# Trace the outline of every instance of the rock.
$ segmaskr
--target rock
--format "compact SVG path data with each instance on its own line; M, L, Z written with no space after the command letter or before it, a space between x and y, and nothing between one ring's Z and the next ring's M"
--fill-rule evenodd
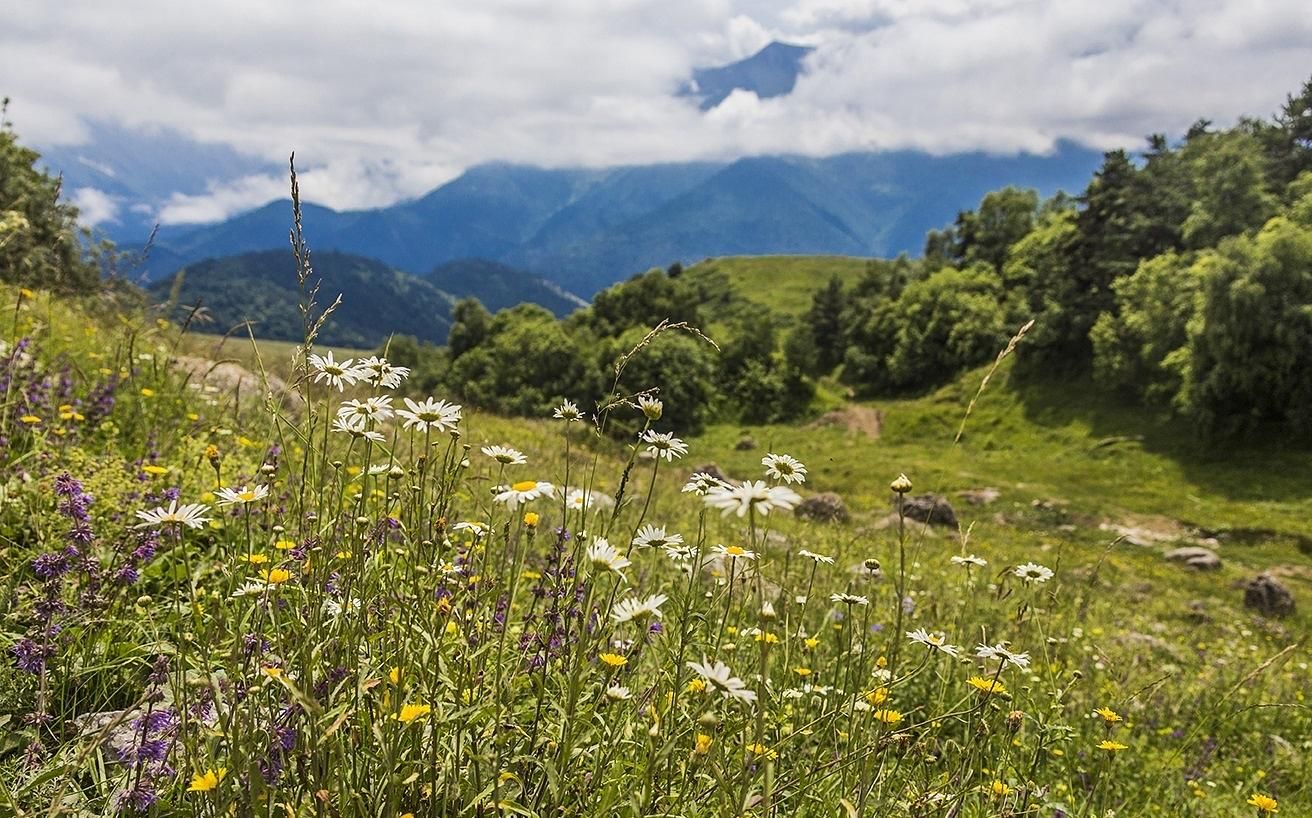
M998 489L989 487L958 492L958 496L962 497L967 502L972 505L986 505L996 501L1002 495Z
M937 495L927 494L907 497L902 500L902 512L907 518L931 524L957 528L959 524L952 507L946 499ZM896 498L893 505L896 511L898 502Z
M757 448L757 442L750 436L744 436L737 441L734 448L739 451L747 451Z
M823 522L845 522L849 520L849 514L843 499L836 493L827 492L808 497L795 507L794 512L795 517Z
M1173 549L1169 551L1164 555L1167 560L1181 562L1187 567L1199 570L1218 570L1222 564L1220 557L1215 552L1208 548L1199 546L1187 546Z
M1262 573L1252 579L1244 586L1244 606L1254 610L1264 616L1284 617L1292 614L1295 609L1295 601L1289 590L1268 573Z

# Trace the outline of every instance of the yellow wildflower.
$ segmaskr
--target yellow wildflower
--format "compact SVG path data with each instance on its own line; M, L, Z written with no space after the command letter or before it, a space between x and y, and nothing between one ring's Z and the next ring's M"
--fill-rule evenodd
M211 768L200 774L194 775L188 792L207 792L216 789L221 781L225 778L227 772L226 768L221 767L217 769Z
M897 710L879 709L872 712L872 715L876 720L889 725L897 724L903 720L903 715Z
M142 471L153 476L158 476L167 474L169 470L167 467L152 464L142 465Z
M141 396L148 398L152 397L156 394L154 390L148 387L143 387L140 391Z
M968 683L977 690L986 695L994 695L1007 696L1008 692L1005 686L1000 681L979 676L975 676L968 679Z
M1250 796L1246 803L1265 813L1274 813L1278 812L1278 800L1267 795L1255 793Z
M705 681L701 679L691 679L686 686L686 690L691 693L701 693L706 691L707 687Z
M260 573L261 578L267 583L275 585L286 582L291 579L291 574L288 570L280 568L275 568L270 570L262 570Z
M778 756L778 752L760 743L753 743L746 746L747 751L751 756L763 757L769 760L775 760Z
M804 646L806 650L814 650L819 645L820 641L818 638L813 637L809 637L804 640Z
M427 704L404 704L399 712L392 717L405 724L409 724L420 718L425 717L431 713L431 706Z
M525 513L523 517L523 523L526 527L533 528L539 524L540 516L538 513L529 511Z
M712 737L708 735L699 733L696 737L695 742L694 753L698 755L704 755L708 753L713 743Z
M1004 782L1000 780L994 780L990 787L990 792L995 796L1000 797L1004 797L1012 793L1013 789Z
M389 681L394 685L399 684L402 674L400 666L394 666L389 670L388 677Z
M877 706L883 704L889 699L890 693L889 689L885 687L880 687L865 693L865 699L872 705Z
M1100 716L1107 725L1110 726L1116 723L1123 721L1123 718L1112 709L1106 707L1102 707L1093 711L1095 715Z
M40 417L28 414L20 417L19 420L24 424L30 426L40 424L42 421Z
M612 653L601 653L598 657L601 662L613 668L618 668L627 664L627 658L621 655Z
M265 564L269 562L269 558L268 555L259 553L254 553L243 557L243 560L254 565Z
M1100 749L1113 753L1128 749L1128 745L1109 740L1103 740L1096 746Z
M812 669L805 667L796 667L792 669L797 675L804 678L812 675Z

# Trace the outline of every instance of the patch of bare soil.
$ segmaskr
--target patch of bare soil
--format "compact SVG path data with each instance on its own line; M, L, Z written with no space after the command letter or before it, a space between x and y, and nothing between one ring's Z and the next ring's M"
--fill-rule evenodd
M809 425L813 428L820 428L836 426L854 432L858 432L873 438L879 438L882 428L883 415L880 411L869 407L859 406L850 406L831 411L826 413Z

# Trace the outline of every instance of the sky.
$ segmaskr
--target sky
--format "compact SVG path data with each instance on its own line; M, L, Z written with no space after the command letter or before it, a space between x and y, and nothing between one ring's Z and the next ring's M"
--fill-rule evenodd
M939 154L966 151L1046 153L1063 139L1096 148L1137 147L1148 132L1180 133L1201 116L1225 125L1243 114L1268 116L1312 74L1312 19L1304 0L557 0L221 0L0 0L0 94L12 97L9 116L23 141L45 148L93 145L102 126L145 134L168 133L255 159L260 172L207 178L198 190L170 194L157 215L166 223L210 221L285 195L285 175L274 171L294 149L316 201L340 209L379 206L422 194L476 163L498 160L553 166L603 166L782 153L825 155L858 150L917 149ZM695 69L747 57L773 39L816 46L793 93L767 100L739 91L708 113L674 93ZM85 187L72 194L89 221L113 221L120 203L105 191Z

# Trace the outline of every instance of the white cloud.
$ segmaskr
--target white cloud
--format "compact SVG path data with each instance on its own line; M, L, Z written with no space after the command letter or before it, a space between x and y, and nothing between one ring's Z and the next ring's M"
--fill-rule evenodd
M113 197L104 191L91 187L80 187L73 191L69 201L78 208L79 214L78 220L80 224L90 227L116 222L120 206L119 202Z
M560 166L725 158L759 152L831 153L870 149L1046 151L1063 138L1098 147L1133 146L1149 131L1180 132L1199 116L1229 123L1242 113L1266 115L1307 78L1312 62L1312 20L1302 0L696 0L494 0L465 4L394 0L362 6L350 0L325 0L310 12L295 2L192 3L163 0L110 4L89 0L48 3L0 0L0 71L20 135L37 144L77 144L88 138L87 121L109 121L128 127L166 127L279 163L297 149L307 199L339 207L374 206L417 195L478 161L505 160ZM743 57L772 37L818 45L793 95L769 100L738 93L706 116L670 93L697 67ZM166 221L211 220L286 194L284 178L214 179L205 194L173 197L161 214Z

